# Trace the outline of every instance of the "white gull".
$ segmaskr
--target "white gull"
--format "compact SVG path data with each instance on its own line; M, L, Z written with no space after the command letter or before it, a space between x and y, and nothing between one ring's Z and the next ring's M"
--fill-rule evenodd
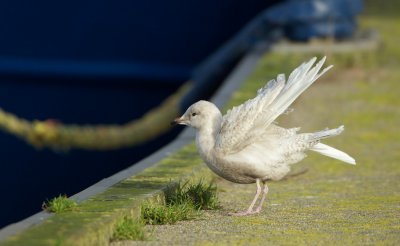
M318 73L325 61L325 56L312 68L316 60L315 57L309 61L302 64L292 72L286 83L284 74L278 75L276 80L269 81L266 86L258 90L256 97L230 110L223 117L220 111L213 103L206 101L199 101L190 106L180 118L175 119L174 123L191 126L196 129L196 144L201 157L211 170L223 178L232 182L246 184L257 183L257 192L251 204L247 210L232 215L246 215L260 212L269 187L264 183L269 180L281 180L290 170L290 165L298 162L306 157L305 151L310 150L350 164L355 164L355 160L347 154L341 151L320 142L321 139L338 135L344 130L344 125L332 130L328 129L312 133L298 133L299 128L286 129L276 125L274 122L278 116L285 112L295 99L332 66L329 66ZM262 197L257 208L253 209L261 193Z

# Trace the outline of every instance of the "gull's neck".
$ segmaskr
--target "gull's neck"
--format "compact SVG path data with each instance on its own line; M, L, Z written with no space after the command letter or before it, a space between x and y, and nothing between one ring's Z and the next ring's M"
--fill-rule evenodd
M196 137L196 144L200 154L204 161L206 161L208 165L209 164L213 162L214 157L213 152L213 150L215 146L217 136L221 126L222 118L221 114L219 112L219 115L215 115L212 120L208 121L204 126L197 130Z

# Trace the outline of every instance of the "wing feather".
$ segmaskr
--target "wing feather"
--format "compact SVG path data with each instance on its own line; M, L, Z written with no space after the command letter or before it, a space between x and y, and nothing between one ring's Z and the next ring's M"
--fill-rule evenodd
M280 115L285 112L297 97L303 92L317 79L333 66L326 67L322 72L318 74L325 61L326 57L322 59L311 69L317 58L313 57L310 61L302 64L293 71L286 82L284 74L279 74L276 80L271 80L264 87L259 89L255 98L247 100L246 102L229 110L223 118L221 129L217 137L216 146L219 150L226 154L234 153L239 151L250 144L274 121Z

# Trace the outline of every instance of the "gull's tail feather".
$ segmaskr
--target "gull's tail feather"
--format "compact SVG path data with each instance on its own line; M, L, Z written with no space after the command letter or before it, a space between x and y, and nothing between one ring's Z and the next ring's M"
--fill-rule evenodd
M355 159L350 156L346 153L344 152L329 146L322 143L317 143L317 144L313 146L310 150L317 152L321 154L332 158L337 159L350 164L355 165L356 163Z
M337 128L333 129L325 129L325 130L313 133L311 138L313 139L311 140L319 140L330 137L336 136L343 132L344 128L344 126L342 125Z

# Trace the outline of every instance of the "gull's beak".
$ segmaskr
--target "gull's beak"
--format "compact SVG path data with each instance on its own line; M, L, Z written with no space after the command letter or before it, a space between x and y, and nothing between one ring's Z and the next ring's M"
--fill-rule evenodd
M180 117L179 117L175 119L175 120L171 122L171 125L179 125L177 124L182 125L188 125L188 121L184 118L184 116Z

